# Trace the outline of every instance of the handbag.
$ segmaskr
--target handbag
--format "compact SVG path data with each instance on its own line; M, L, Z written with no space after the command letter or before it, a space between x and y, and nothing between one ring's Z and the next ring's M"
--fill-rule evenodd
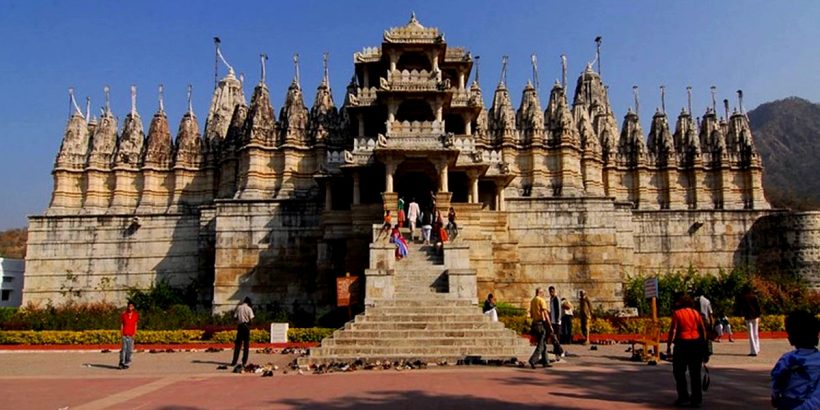
M708 368L704 362L703 366L704 374L702 380L702 391L706 392L710 386L710 382L711 382Z

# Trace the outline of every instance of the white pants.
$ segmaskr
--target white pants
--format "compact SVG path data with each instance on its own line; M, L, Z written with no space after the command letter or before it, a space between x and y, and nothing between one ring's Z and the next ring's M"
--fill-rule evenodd
M489 310L486 312L484 312L484 315L490 317L491 319L491 321L496 322L498 321L498 317L497 313L496 308L492 308L494 309Z
M750 353L755 355L760 352L759 331L759 318L755 319L745 321L749 336L750 347L751 349Z

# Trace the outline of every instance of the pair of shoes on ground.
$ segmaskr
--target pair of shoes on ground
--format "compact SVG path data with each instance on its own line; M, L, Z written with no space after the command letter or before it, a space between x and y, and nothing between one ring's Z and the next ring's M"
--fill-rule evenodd
M129 369L130 365L126 365L121 363L118 365L118 369L120 370L124 370Z
M548 360L546 363L542 361L542 362L539 363L541 364L546 368L552 367ZM530 362L529 363L530 367L533 369L537 368L536 367L536 363Z
M757 353L751 353L746 356L752 357L756 357L757 355Z

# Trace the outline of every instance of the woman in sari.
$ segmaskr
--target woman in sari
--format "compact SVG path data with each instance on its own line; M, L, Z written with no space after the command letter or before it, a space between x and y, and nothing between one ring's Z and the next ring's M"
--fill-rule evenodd
M395 225L392 231L391 235L390 242L395 244L396 246L395 254L396 260L400 260L408 255L408 245L406 241L401 234L399 229L399 225Z

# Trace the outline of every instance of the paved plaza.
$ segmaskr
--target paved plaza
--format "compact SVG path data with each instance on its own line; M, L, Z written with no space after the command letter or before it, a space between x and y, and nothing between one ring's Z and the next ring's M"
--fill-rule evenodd
M630 361L625 345L599 346L597 352L575 344L568 348L569 358L549 369L478 366L451 366L405 371L388 370L322 374L283 372L293 355L252 353L250 362L260 364L271 362L281 367L273 377L266 378L256 374L236 375L216 367L230 361L231 351L216 352L137 353L131 370L116 370L117 352L0 352L0 394L5 409L214 409L247 408L345 409L349 408L434 409L470 408L477 409L544 408L571 409L594 408L670 408L675 396L670 363L651 366ZM761 356L748 358L748 341L715 344L715 354L710 364L712 386L705 395L704 408L769 408L768 373L779 356L790 349L786 340L763 340Z

